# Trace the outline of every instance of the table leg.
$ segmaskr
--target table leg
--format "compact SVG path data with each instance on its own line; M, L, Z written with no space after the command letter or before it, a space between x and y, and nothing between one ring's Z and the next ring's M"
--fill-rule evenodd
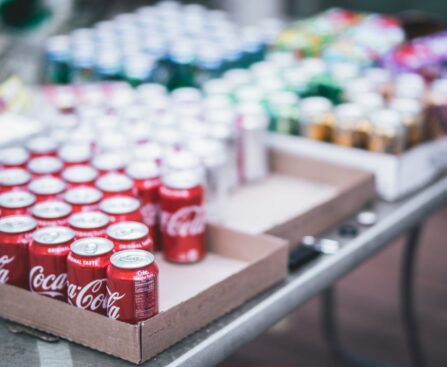
M401 267L400 292L400 308L402 320L408 351L411 358L412 367L421 367L425 366L425 360L419 330L419 326L416 315L415 308L415 293L414 278L416 262L417 249L420 242L420 237L422 230L422 225L418 225L411 230L408 235L404 250Z

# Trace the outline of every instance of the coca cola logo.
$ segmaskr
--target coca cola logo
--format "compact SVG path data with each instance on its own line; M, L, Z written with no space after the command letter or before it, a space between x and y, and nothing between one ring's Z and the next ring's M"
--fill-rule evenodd
M107 310L107 295L104 288L106 283L107 279L97 279L90 282L82 287L72 283L68 283L67 293L68 297L68 303L76 306L83 309L89 309L93 311L100 309Z
M124 294L120 294L119 292L111 292L109 288L107 286L107 295L108 293L107 302L107 316L110 318L114 319L118 319L120 316L120 310L121 308L115 303L120 300L125 296L125 292Z
M143 205L141 209L141 212L147 224L151 225L155 225L156 223L156 219L158 210L158 206L151 203L146 203L148 204Z
M205 215L204 208L200 206L188 206L180 209L174 213L164 212L161 215L162 227L170 237L181 237L194 236L203 233L205 229Z
M67 282L67 273L62 273L57 275L55 274L51 274L45 275L43 266L34 266L31 270L29 275L30 283L30 290L34 292L52 297L64 296L63 290L65 289Z
M7 265L11 263L15 260L15 256L10 256L4 255L0 257L0 284L4 284L8 282L10 270L6 268Z

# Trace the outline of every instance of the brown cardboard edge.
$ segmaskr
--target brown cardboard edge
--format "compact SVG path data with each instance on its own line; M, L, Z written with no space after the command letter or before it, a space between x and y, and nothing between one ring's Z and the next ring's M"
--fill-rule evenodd
M134 363L139 363L141 360L140 325L133 325L117 321L95 313L77 308L66 303L42 296L14 286L3 284L0 288L0 317L15 322L55 335L67 340ZM90 338L96 338L94 346L87 340ZM100 331L108 330L107 335ZM57 323L53 322L54 318L58 319ZM103 342L98 342L102 338Z
M150 359L173 344L172 339L176 343L204 327L211 322L229 312L263 291L284 279L287 275L288 251L287 241L268 235L256 235L257 240L269 240L273 247L260 256L253 262L244 269L212 287L202 292L195 297L147 321L142 324L142 362ZM225 230L230 233L235 234L241 238L254 236L231 230ZM195 312L200 315L200 319L195 320L185 316ZM256 253L257 244L254 242L250 245L252 253ZM219 301L206 305L209 301L215 299L216 295L220 296ZM183 325L187 321L186 326L181 330L173 325ZM167 334L161 332L168 326L169 330ZM150 343L151 340L156 340L158 344ZM211 311L207 316L206 310ZM174 326L169 329L169 325Z
M287 241L263 234L253 235L238 232L218 226L209 226L209 233L223 243L211 247L212 250L225 256L229 256L230 248L223 245L229 240L238 242L232 246L239 246L240 242L245 240L252 253L250 264L242 270L187 301L182 303L144 323L132 325L110 319L92 312L83 310L53 299L35 294L10 285L0 285L0 317L43 331L84 346L134 363L139 364L203 327L210 322L230 311L255 295L283 279L287 276ZM198 320L186 319L189 324L180 337L172 338L170 333L175 333L179 325L176 321L164 344L159 345L145 353L144 348L147 338L142 331L148 329L147 325L159 325L159 330L173 313L184 312L186 303L189 310L199 309L201 304L212 301L215 293L225 293L228 304L222 301L211 303L208 308L209 312L208 317ZM98 344L97 339L105 335L113 336L113 345ZM76 325L76 330L83 331L73 333L73 329L67 328L67 322ZM239 258L246 261L247 252L243 252ZM123 331L128 333L123 341ZM135 347L133 351L129 351L131 346ZM54 316L59 321L54 322Z
M376 197L375 178L372 172L357 169L314 159L298 155L272 150L271 154L272 168L277 172L323 182L335 186L339 193L333 198L298 216L272 228L266 232L273 236L288 239L291 249L295 248L305 235L315 235L334 225L360 209L366 203Z

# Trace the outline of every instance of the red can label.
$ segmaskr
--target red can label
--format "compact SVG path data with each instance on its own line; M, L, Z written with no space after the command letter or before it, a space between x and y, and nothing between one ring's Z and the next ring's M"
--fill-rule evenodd
M205 212L203 206L188 206L180 209L173 213L165 211L161 212L161 220L162 230L172 237L182 237L195 236L204 233L205 229Z
M5 284L9 282L10 268L11 264L13 263L16 257L14 256L2 255L4 256L0 256L0 284Z
M29 277L30 281L30 290L37 293L59 299L64 300L66 295L67 277L67 272L53 274L55 273L45 272L45 267L41 265L37 265L31 268Z
M145 270L138 270L132 282L126 282L113 279L109 279L107 289L108 294L107 313L108 317L130 322L136 322L147 319L158 313L158 299L157 276L149 271Z
M106 286L107 278L97 279L91 281L83 286L71 283L68 283L67 295L68 303L77 307L105 314L107 307Z

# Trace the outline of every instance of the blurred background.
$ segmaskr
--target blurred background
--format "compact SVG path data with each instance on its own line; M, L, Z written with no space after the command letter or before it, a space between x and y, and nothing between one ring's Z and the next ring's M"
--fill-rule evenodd
M342 280L339 285L338 308L342 342L349 348L373 360L364 362L364 366L410 366L399 318L398 301L398 277L403 241L400 240ZM92 25L96 22L156 2L135 0L3 0L0 4L0 13L2 28L0 35L0 78L17 73L26 83L37 83L42 81L41 65L43 45L49 36ZM330 7L338 6L355 10L395 14L402 19L409 38L445 28L444 24L447 19L447 1L431 0L377 0L373 1L349 0L243 0L188 1L203 4L207 7L226 10L237 23L244 25L257 24L261 19L275 17L290 20L308 16ZM342 366L351 364L334 360L329 352L321 331L320 304L317 298L306 305L223 363L221 367L254 366L260 367L305 366ZM430 366L446 366L447 352L444 344L447 339L447 320L445 297L447 289L447 273L444 260L447 253L444 239L444 225L447 220L447 209L430 219L424 233L421 246L425 251L418 257L417 272L417 304L426 356Z

